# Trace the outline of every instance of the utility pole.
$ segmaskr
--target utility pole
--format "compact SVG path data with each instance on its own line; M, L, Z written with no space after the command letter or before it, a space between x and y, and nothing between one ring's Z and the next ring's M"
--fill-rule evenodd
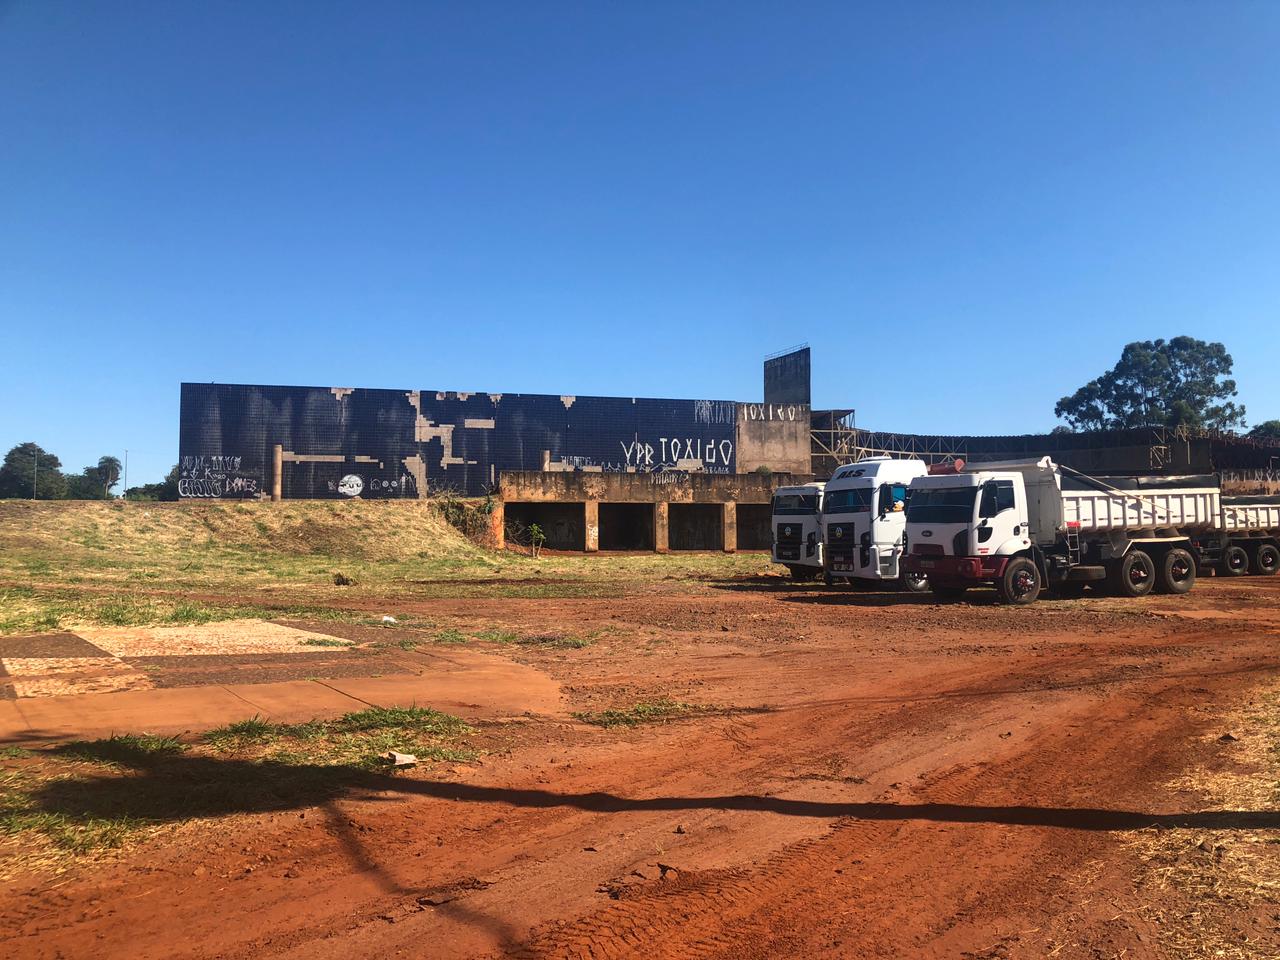
M38 450L33 455L33 492L32 499L33 501L37 499L37 482L38 460Z
M128 449L125 447L124 470L124 478L122 496L126 500L127 496L128 485L127 481L128 477Z

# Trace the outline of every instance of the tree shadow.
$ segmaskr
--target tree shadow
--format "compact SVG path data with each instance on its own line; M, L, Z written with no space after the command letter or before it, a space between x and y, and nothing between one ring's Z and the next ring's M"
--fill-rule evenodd
M386 801L391 796L419 797L529 809L569 808L600 813L708 810L761 812L794 817L952 823L984 823L1094 831L1134 830L1143 828L1239 830L1280 829L1280 812L1228 810L1166 814L1093 808L963 804L815 801L746 794L633 798L607 792L563 793L541 789L493 787L423 779L349 766L323 766L181 754L147 755L129 762L130 772L113 771L82 779L52 779L27 792L33 807L80 822L103 817L158 823L239 813L275 812L328 804L340 798Z

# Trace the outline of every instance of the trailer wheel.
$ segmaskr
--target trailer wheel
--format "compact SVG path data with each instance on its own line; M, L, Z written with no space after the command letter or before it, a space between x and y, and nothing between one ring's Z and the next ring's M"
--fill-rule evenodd
M930 590L936 599L951 601L963 599L968 589L966 586L948 585L930 583Z
M920 573L904 573L900 578L899 583L902 590L909 593L922 593L927 592L930 588L927 576Z
M1236 577L1246 575L1249 571L1249 558L1247 552L1241 547L1237 545L1230 545L1222 553L1219 569L1224 576Z
M1196 580L1196 564L1190 552L1181 548L1174 548L1167 551L1159 560L1156 585L1158 592L1173 594L1184 594L1191 590Z
M1006 567L1005 571L996 584L997 591L1002 602L1013 605L1025 605L1034 602L1041 592L1042 582L1038 568L1032 561L1024 557L1014 558Z
M1108 581L1113 593L1120 597L1135 598L1145 596L1150 593L1155 584L1155 565L1150 556L1144 550L1131 550L1123 557L1109 564Z
M1274 544L1264 543L1258 545L1251 558L1251 567L1256 574L1266 576L1275 575L1280 569L1280 550Z

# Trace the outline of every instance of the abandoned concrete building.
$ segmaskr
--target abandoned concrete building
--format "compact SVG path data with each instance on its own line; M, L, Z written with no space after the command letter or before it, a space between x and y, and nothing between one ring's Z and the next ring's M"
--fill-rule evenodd
M904 434L857 429L852 409L811 410L809 347L805 346L765 359L762 402L182 383L179 495L188 499L419 498L440 493L495 498L495 534L518 537L536 523L550 548L573 550L766 550L770 544L769 505L773 489L782 483L828 477L838 465L874 455L918 457L932 463L958 458L974 461L1047 456L1089 473L1221 473L1224 483L1242 492L1270 492L1280 488L1280 446L1245 439L1173 428L995 437Z
M770 543L769 504L773 487L781 477L808 477L811 461L808 347L765 360L765 401L751 402L183 383L181 390L180 496L193 499L416 498L444 492L470 497L496 495L500 531L518 532L537 523L551 548L581 550L767 549Z

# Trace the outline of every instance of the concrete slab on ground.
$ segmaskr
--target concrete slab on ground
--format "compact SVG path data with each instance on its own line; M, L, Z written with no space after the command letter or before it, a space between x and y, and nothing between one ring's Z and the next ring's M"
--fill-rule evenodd
M528 713L552 716L566 715L558 683L535 668L490 655L460 650L430 655L429 666L421 675L335 680L304 680L270 683L136 690L110 693L80 694L0 701L0 744L32 744L104 737L114 733L143 732L168 735L209 729L257 715L276 722L295 722L336 716L370 706L428 706L475 720L514 717Z

